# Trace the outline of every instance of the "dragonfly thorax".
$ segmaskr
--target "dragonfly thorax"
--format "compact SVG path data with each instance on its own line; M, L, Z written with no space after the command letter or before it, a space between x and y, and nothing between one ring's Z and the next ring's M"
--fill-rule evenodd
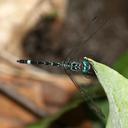
M76 72L80 71L81 69L81 63L80 62L72 61L72 62L64 64L64 68L68 70L70 70Z

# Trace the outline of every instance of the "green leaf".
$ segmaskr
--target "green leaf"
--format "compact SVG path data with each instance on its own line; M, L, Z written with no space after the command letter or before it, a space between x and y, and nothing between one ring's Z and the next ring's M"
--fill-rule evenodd
M128 52L127 52L122 55L121 56L113 66L113 68L119 72L123 75L128 78Z
M108 99L109 103L109 114L107 123L106 128L128 128L128 79L124 77L116 71L105 65L97 62L93 60L89 59L90 63L91 63L94 70L96 74L99 81L104 89Z

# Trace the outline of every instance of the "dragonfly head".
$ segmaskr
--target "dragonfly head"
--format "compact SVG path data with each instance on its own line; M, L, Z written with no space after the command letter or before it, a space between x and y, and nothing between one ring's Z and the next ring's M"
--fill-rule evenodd
M86 75L89 74L91 67L90 63L89 63L88 59L84 58L82 62L82 73Z

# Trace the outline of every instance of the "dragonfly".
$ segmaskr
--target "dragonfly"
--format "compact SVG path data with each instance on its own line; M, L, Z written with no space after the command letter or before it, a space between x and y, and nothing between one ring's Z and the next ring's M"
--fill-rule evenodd
M86 75L89 74L91 67L91 66L88 59L86 58L84 58L82 62L78 61L73 61L69 62L71 61L56 62L45 61L39 60L30 60L28 59L24 60L26 59L17 60L18 63L27 64L36 64L47 65L51 66L62 67L66 70L69 70L73 72L81 72Z
M74 84L79 91L84 100L87 101L88 99L88 103L87 103L92 110L97 114L98 113L99 118L104 122L105 122L105 118L104 115L100 109L95 103L91 97L87 95L87 93L85 89L78 84L72 76L72 74L67 71L69 71L73 73L81 73L85 76L91 75L94 70L93 65L89 62L88 58L84 57L83 56L81 60L77 59L77 60L69 58L70 55L71 57L71 54L74 54L72 49L67 55L64 60L64 61L59 62L43 60L24 59L20 59L16 61L21 64L26 64L43 65L50 66L64 69L65 73L67 74ZM102 21L98 27L95 27L94 31L86 38L83 39L78 48L82 47L97 33L103 29L106 24L107 24L110 19L108 18ZM99 19L99 17L95 16L87 26L91 27L90 26L94 27L93 26L92 24L96 22L97 19ZM86 28L87 30L89 29L87 28ZM73 50L76 51L76 50L77 49Z

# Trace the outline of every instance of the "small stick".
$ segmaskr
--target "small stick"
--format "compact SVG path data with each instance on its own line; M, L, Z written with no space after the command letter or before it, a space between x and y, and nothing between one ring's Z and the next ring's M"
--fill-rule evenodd
M42 109L38 108L35 104L26 99L27 98L22 95L16 92L14 88L12 87L8 87L5 85L0 84L0 93L4 95L5 96L6 96L10 99L15 102L20 106L24 108L26 110L34 115L38 118L40 118L44 117L48 115L46 112L42 111Z

